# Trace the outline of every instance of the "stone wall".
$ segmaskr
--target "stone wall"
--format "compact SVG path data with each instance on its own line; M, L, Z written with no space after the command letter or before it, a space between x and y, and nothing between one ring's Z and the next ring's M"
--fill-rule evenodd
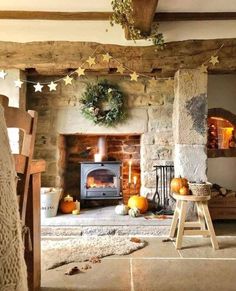
M158 80L155 85L151 85L145 80L140 79L138 82L131 82L127 77L107 76L109 82L117 84L125 95L125 101L128 114L127 120L114 128L96 126L90 121L81 116L79 100L87 82L96 81L98 78L90 76L73 81L72 85L65 86L61 81L57 87L57 91L49 92L45 85L42 92L34 92L33 86L29 84L27 90L27 108L38 111L39 117L35 153L35 158L44 158L47 162L47 168L42 178L42 182L43 186L61 185L61 170L58 160L64 158L59 155L59 147L64 147L63 141L60 141L59 136L65 134L103 134L107 135L120 134L126 135L133 134L141 135L141 148L140 152L141 176L141 194L154 193L155 187L155 177L153 169L154 165L168 163L172 161L172 150L173 146L172 127L172 116L174 95L173 80ZM42 77L38 76L30 79L39 82L47 82L58 77Z

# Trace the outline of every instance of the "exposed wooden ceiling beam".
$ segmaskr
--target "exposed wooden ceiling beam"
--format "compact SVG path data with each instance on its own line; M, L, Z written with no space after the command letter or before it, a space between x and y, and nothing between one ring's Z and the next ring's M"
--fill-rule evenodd
M109 20L112 15L112 12L67 12L45 11L0 11L0 19L8 19L31 20L65 20L84 21L88 20L95 21L105 21ZM159 12L154 14L154 21L160 21L158 22L167 21L174 21L209 20L236 20L236 12L207 12L203 13L193 12L180 13L168 12Z
M73 20L78 21L89 20L100 21L109 20L113 13L109 12L69 12L47 11L0 11L0 19L11 19L32 20L68 20L66 21Z
M144 1L142 0L132 0L133 6L133 11L134 27L140 30L142 35L149 35L151 30L151 26L155 15L156 7L157 9L158 0L148 0Z
M177 42L167 43L165 49L156 51L155 46L135 47L133 46L127 47L115 45L101 44L87 42L72 42L56 41L23 43L5 42L0 42L0 68L5 69L11 68L26 69L33 68L39 72L46 72L56 74L57 71L62 72L69 69L77 69L81 64L81 60L85 60L96 49L98 49L96 56L97 62L92 68L86 67L86 72L95 71L95 75L101 72L114 73L118 61L112 59L107 63L102 61L102 56L104 50L108 52L121 63L125 65L136 72L151 75L170 77L180 68L197 68L219 49L222 44L224 44L223 48L218 52L220 62L214 66L208 62L209 72L218 73L222 72L227 73L236 71L236 39L219 39L217 40L192 40Z
M155 14L154 21L181 21L195 21L214 20L236 20L236 12L206 12L202 13L198 12L189 12L185 13L179 12L181 13L167 12L169 13L161 12L160 12Z

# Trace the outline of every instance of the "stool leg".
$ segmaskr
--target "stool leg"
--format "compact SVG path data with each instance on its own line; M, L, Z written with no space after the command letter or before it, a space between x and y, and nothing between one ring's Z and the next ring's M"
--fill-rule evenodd
M204 216L202 208L202 203L200 202L196 202L197 207L198 219L198 220L201 225L201 230L206 230L206 228ZM205 234L204 237L207 237Z
M208 229L210 233L211 242L213 247L215 250L219 249L219 248L215 233L211 218L209 211L207 202L202 202L202 207L206 222Z
M179 216L180 206L180 200L177 200L176 205L175 211L174 214L172 221L170 230L169 237L172 238L176 235L175 234L176 229Z
M182 245L182 241L184 230L185 221L186 217L187 206L187 202L185 201L181 201L181 207L180 209L178 229L176 243L176 249L181 249Z

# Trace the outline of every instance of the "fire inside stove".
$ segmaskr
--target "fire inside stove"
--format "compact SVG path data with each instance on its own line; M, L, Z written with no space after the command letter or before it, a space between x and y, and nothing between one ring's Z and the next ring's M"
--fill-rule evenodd
M87 177L86 187L87 189L96 188L117 188L117 176L111 171L107 169L98 169L89 173Z

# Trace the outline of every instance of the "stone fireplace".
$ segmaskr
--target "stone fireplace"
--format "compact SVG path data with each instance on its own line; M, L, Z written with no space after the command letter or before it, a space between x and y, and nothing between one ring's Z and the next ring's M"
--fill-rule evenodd
M132 177L137 176L137 183L135 191L151 195L155 194L155 172L153 166L158 165L172 164L173 137L172 130L172 118L174 94L174 80L157 80L155 85L151 85L143 79L138 82L130 82L126 77L110 76L105 77L109 82L117 84L125 97L125 105L128 115L127 120L113 128L95 126L91 121L84 118L81 113L79 100L87 82L95 81L99 79L90 76L76 80L72 85L65 86L59 82L57 91L47 92L35 92L29 84L27 91L27 107L38 111L39 115L35 153L35 157L45 159L47 163L47 169L42 178L42 186L62 186L66 192L76 195L75 191L78 175L79 162L94 160L94 151L89 152L87 156L83 157L89 147L93 148L100 135L106 136L108 141L108 159L112 158L123 163L123 191L124 199L126 203L130 193L134 195L134 189L127 189L128 161L132 154ZM51 80L53 76L38 76L29 78L34 81L45 82Z

